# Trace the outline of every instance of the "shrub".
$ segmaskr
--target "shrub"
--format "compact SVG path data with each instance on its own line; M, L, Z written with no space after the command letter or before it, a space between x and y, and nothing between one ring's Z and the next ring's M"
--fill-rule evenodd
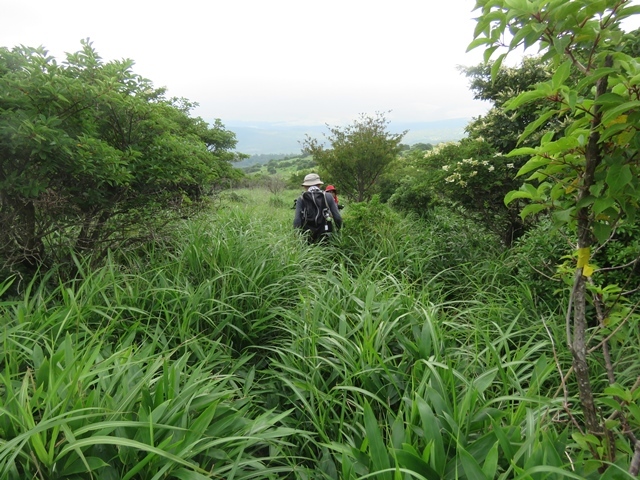
M238 176L228 162L234 159L235 136L217 121L212 128L202 119L188 116L193 105L184 100L166 99L164 89L155 89L150 81L132 73L132 60L103 63L89 42L83 42L82 51L67 55L66 62L59 64L42 48L15 47L12 51L0 47L0 89L3 93L0 114L0 223L13 228L0 230L0 263L43 270L61 262L70 263L70 253L99 253L93 257L98 260L110 249L145 241L163 231L167 223L190 214L196 202L204 198L207 188L226 176Z
M425 216L434 203L434 195L428 184L421 177L407 176L401 179L394 192L389 199L389 204L395 208L402 211L415 213L420 216Z
M513 247L509 252L506 258L507 263L512 270L516 278L528 285L535 297L549 304L557 303L562 296L560 292L565 286L560 277L558 271L559 267L571 252L566 236L566 232L558 231L547 218L543 220L517 240Z

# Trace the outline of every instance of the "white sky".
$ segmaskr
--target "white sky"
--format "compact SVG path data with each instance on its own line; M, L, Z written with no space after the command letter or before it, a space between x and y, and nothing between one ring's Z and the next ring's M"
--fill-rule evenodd
M43 46L59 59L80 49L80 40L89 37L103 60L130 58L135 61L134 72L151 79L156 87L167 86L169 96L184 97L200 105L193 113L210 121L219 117L223 123L268 121L298 124L338 124L352 121L359 114L391 111L386 118L401 121L426 121L477 116L485 112L489 104L472 100L467 78L458 72L457 65L471 66L481 62L482 48L464 54L473 34L473 0L183 0L177 1L145 0L0 0L0 46Z

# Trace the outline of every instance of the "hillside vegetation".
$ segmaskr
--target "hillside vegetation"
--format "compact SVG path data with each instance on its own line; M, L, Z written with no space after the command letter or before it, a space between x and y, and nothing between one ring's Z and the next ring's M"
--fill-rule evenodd
M377 471L377 478L553 478L599 478L585 440L578 438L569 409L575 389L560 373L568 370L572 359L556 345L565 328L561 304L542 302L518 273L519 256L528 256L529 243L504 253L496 236L450 211L435 210L427 220L400 216L382 205L354 205L345 212L346 230L331 246L309 247L291 229L290 191L283 195L283 207L275 207L267 191L241 190L228 193L218 209L184 223L170 240L109 259L105 266L91 271L78 259L79 279L59 282L54 272L24 288L21 297L5 298L0 307L5 324L2 335L3 355L0 476L11 479L30 477L125 478L364 478ZM625 376L638 376L638 323L617 333L613 359L627 365ZM628 459L620 455L611 478L624 478ZM373 215L378 220L374 231L367 227Z
M0 282L0 479L322 479L635 479L640 472L640 245L640 31L624 32L619 25L640 10L632 1L481 0L471 48L484 47L486 64L464 69L475 97L490 101L492 108L467 126L468 136L452 143L403 145L402 134L389 132L385 113L363 114L352 125L331 127L323 142L309 136L302 142L305 158L271 158L262 174L245 175L231 164L247 156L234 151L237 137L218 120L212 125L189 115L194 105L184 99L166 99L164 90L132 72L132 61L103 62L88 42L60 65L41 48L0 48ZM345 226L326 241L312 245L293 226L292 204L309 169L337 187ZM516 67L501 66L508 52L535 45L542 50Z

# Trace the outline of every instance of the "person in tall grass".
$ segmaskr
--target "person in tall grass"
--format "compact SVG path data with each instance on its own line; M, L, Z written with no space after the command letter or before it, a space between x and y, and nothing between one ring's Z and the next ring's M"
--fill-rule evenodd
M301 229L312 244L330 236L333 231L338 231L342 226L342 218L335 200L330 192L323 192L320 188L323 183L317 173L311 173L305 176L302 185L305 190L296 201L296 206L293 224L295 228Z
M325 192L330 193L332 196L339 210L340 210L345 207L339 203L338 194L337 196L338 191L334 185L329 185L325 188Z

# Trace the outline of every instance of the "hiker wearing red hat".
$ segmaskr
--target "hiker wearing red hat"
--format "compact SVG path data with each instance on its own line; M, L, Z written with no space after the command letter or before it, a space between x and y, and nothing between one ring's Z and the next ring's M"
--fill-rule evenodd
M325 190L325 192L327 192L331 194L334 199L336 205L340 208L342 207L339 203L337 192L336 188L332 185L328 185Z

